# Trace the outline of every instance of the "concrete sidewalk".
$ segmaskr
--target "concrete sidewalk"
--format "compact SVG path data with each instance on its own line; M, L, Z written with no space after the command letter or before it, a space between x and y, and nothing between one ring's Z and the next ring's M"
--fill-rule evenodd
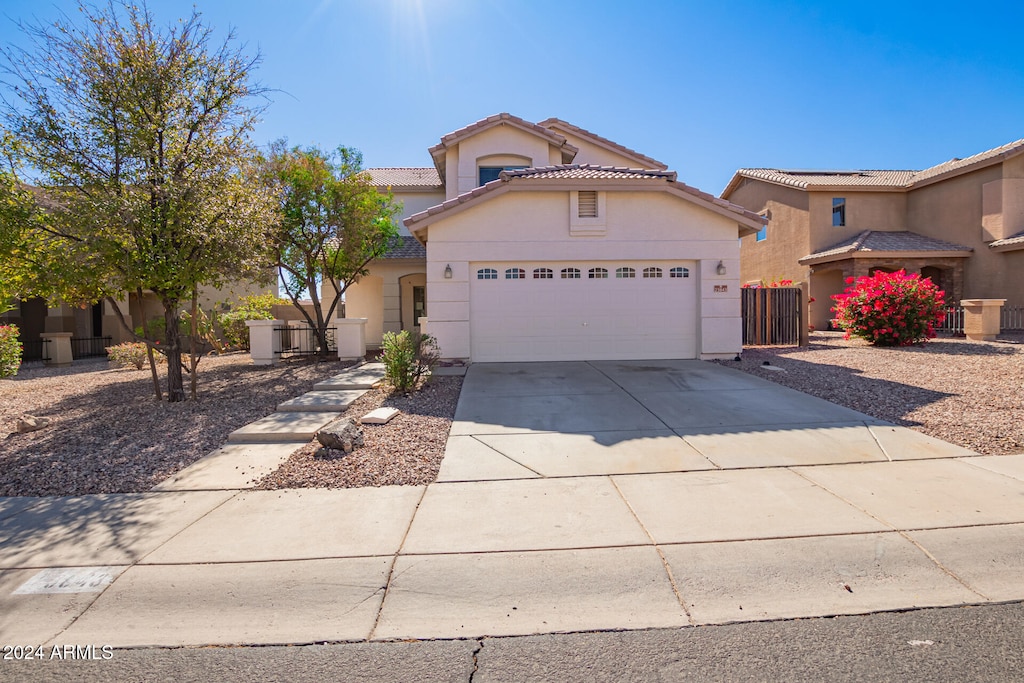
M0 500L0 643L106 644L119 647L445 638L696 625L1004 601L1024 598L1024 456L984 457L723 367L694 361L474 365L469 369L439 480L430 486L339 490L250 491L223 464L207 467L194 490L165 490L143 494Z

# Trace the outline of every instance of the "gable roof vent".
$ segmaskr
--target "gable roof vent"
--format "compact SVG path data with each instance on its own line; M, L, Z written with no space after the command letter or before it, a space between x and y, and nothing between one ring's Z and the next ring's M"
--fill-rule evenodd
M578 218L598 218L597 191L591 190L581 190L579 193L579 199Z

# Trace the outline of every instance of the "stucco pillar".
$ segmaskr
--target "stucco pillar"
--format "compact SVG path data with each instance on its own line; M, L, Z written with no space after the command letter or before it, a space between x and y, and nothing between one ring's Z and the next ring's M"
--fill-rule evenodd
M44 348L43 353L45 361L45 365L53 367L66 367L72 365L73 357L71 345L70 341L73 336L71 332L50 332L39 335L44 341Z
M335 320L336 328L335 337L338 357L342 360L362 360L366 353L366 325L368 321L366 318L346 318Z
M1001 325L1001 308L1006 299L968 299L961 302L964 309L964 331L967 338L972 340L993 341L999 333Z
M276 319L272 320L249 320L245 322L249 329L250 343L250 355L255 365L275 365L280 361L281 347L281 333L274 329L282 326L284 321Z

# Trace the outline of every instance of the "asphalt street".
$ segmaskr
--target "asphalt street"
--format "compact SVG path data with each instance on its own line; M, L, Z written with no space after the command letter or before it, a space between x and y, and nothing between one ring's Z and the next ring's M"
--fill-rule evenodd
M109 660L79 661L0 661L0 681L329 681L402 682L631 681L958 681L1024 681L1024 602L1006 604L921 610L903 612L655 630L580 633L480 639L322 644L295 646L115 650Z

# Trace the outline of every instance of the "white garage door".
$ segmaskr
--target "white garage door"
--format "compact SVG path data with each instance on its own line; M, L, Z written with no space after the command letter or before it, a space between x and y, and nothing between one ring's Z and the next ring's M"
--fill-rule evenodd
M528 263L500 262L471 264L470 320L472 360L481 362L508 361L645 359L690 358L697 357L697 263L689 261L637 262L590 262Z

